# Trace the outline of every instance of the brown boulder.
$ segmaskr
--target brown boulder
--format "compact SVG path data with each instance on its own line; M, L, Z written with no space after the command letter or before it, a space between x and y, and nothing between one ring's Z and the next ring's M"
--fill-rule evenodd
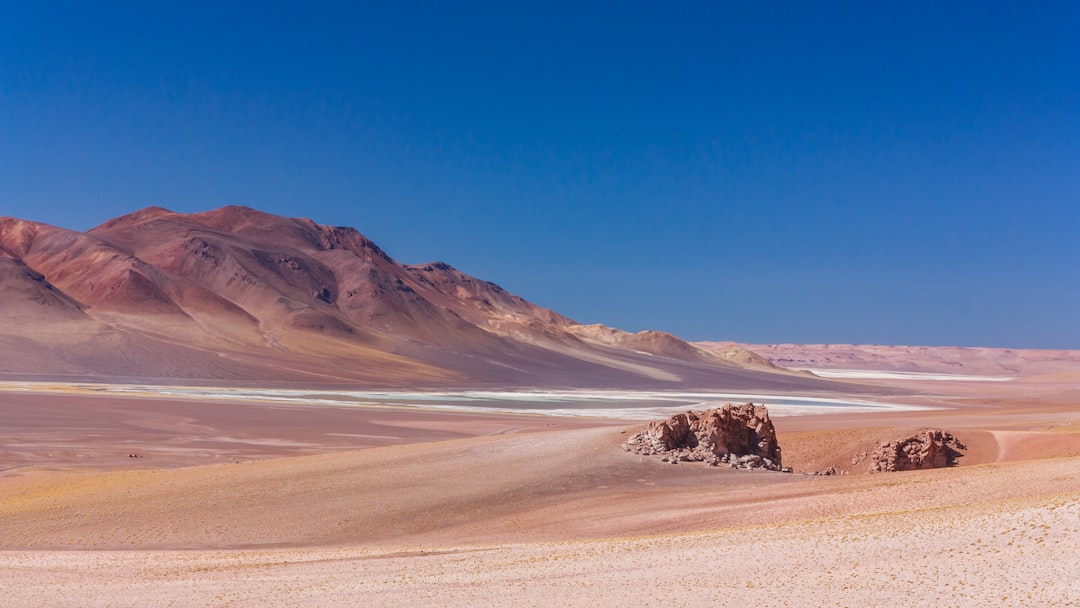
M703 461L716 466L724 461L733 467L781 470L781 451L766 407L749 403L742 405L725 404L721 407L703 411L691 411L675 415L666 420L652 422L642 431L629 438L623 448L629 451L644 455L671 453L668 462Z
M957 459L967 447L947 431L928 429L903 439L882 443L873 453L870 458L869 473L929 469L955 466Z

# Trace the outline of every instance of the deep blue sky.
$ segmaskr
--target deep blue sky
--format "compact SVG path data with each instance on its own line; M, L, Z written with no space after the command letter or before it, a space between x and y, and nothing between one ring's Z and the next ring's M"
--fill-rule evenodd
M190 213L234 203L359 229L405 263L440 259L583 322L601 322L628 330L663 329L690 339L1080 348L1080 3L856 2L553 3L543 2L330 4L31 2L0 0L0 213L82 230L148 204Z

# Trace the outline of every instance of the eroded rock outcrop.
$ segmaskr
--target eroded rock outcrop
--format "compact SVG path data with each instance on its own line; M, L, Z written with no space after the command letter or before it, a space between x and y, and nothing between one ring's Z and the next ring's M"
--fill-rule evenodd
M733 468L754 468L791 471L781 467L781 450L776 440L775 430L766 407L748 403L743 405L726 404L721 407L702 411L691 411L675 415L666 420L652 422L642 431L630 437L624 445L624 449L642 455L664 455L664 460L672 463L697 461L716 466L724 463Z
M869 469L870 473L930 469L954 466L957 458L963 455L962 451L968 448L947 431L927 429L906 438L881 444L871 455Z

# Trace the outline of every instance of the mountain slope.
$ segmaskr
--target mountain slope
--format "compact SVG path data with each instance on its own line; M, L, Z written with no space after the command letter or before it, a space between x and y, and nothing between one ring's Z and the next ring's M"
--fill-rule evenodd
M601 326L585 326L441 263L402 265L353 228L321 226L309 219L279 217L244 207L232 206L202 213L178 214L155 206L113 219L83 233L13 218L0 220L0 373L339 383L387 386L483 385L548 386L721 386L728 388L801 386L814 380L784 374L781 370L747 370L666 333L630 334Z

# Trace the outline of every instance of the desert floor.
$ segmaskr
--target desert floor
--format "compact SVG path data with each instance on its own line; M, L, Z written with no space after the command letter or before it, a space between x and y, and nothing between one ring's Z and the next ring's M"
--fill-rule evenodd
M932 602L960 606L1080 606L1080 587L1071 576L1080 565L1080 378L1059 374L1001 382L872 381L895 389L887 399L939 409L781 417L775 421L789 474L669 464L624 452L619 445L639 424L616 420L410 410L321 407L15 391L0 391L0 586L3 606L466 606L628 605L905 606ZM969 446L958 468L868 475L861 456L881 442L924 427L948 429ZM806 474L830 467L847 473L833 477Z

